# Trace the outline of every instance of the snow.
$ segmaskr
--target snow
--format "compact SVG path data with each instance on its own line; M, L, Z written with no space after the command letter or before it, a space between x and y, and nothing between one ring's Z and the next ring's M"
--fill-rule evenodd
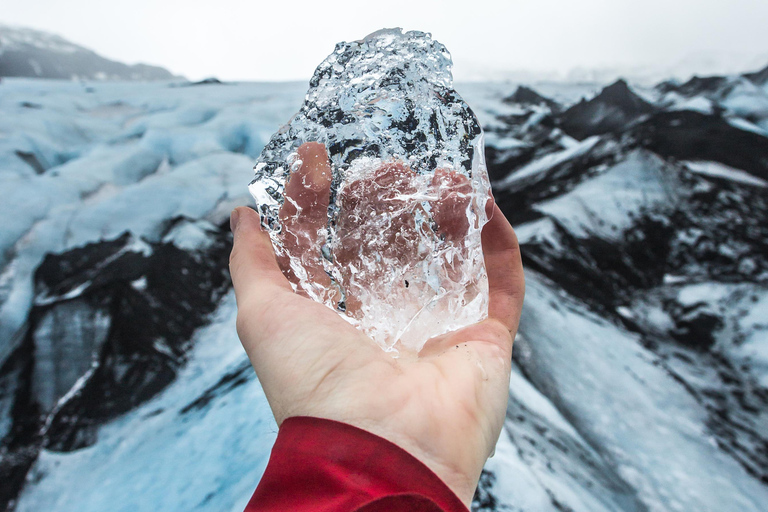
M757 186L763 188L768 187L768 182L752 175L746 172L726 165L718 162L710 161L686 161L684 163L688 169L696 173L717 178L722 178L740 183Z
M664 210L674 205L677 177L673 169L656 155L642 150L635 150L622 161L593 178L582 183L568 193L538 204L535 209L558 220L562 224L573 234L580 237L595 235L608 239L614 239L633 224L642 211Z
M761 135L768 137L768 130L765 128L741 118L737 117L732 118L728 118L728 123L737 128L743 130L752 132Z
M768 289L763 285L751 283L724 283L712 281L704 281L689 284L677 283L673 295L676 303L686 308L705 307L707 311L715 314L723 320L723 325L714 333L718 349L727 356L731 364L740 368L740 373L744 376L752 376L760 386L768 387ZM634 311L641 312L644 322L654 327L660 332L668 331L674 328L674 322L655 300L645 303L633 304Z
M472 82L470 83L456 83L455 88L467 102L471 107L483 127L490 128L496 127L501 129L505 126L497 118L497 116L504 115L518 114L522 112L519 107L501 102L504 97L514 91L514 88L505 84L497 84Z
M209 244L208 230L223 222L234 205L252 204L246 188L255 156L272 133L298 109L307 84L244 84L177 88L162 83L96 84L90 93L84 83L6 79L0 86L0 178L5 192L0 210L0 363L17 343L33 299L32 275L45 255L131 232L133 243L124 250L151 251L145 240L168 242L191 252ZM516 345L508 414L495 454L485 466L497 478L491 487L501 510L599 512L650 511L759 512L768 504L768 488L746 472L734 456L719 448L709 427L710 413L664 366L639 336L594 313L537 273L528 271L526 301ZM222 300L210 324L195 333L188 362L179 369L178 379L152 400L100 427L95 445L69 453L42 452L19 499L17 511L242 511L263 470L277 431L264 394L236 337L236 304L230 292ZM561 251L557 230L563 228L578 236L615 239L645 211L663 214L686 188L677 180L682 168L645 151L632 151L557 197L534 206L545 216L517 227L520 243L543 243ZM724 326L715 332L717 350L746 379L768 388L768 291L764 284L693 282L694 277L676 271L663 277L667 298L683 308L700 303L724 319ZM484 124L500 123L494 116L515 110L499 100L515 91L514 84L459 84L459 90ZM664 302L644 297L615 309L623 318L647 324L648 332L663 335L676 325ZM597 138L571 143L565 151L543 157L509 177L507 181L544 177L548 169L593 149ZM692 172L765 188L766 181L714 162L682 162ZM576 101L597 86L533 86L539 92L564 103ZM8 429L15 379L0 378L0 435ZM73 369L66 382L77 387L91 360L58 362ZM488 143L508 148L519 142L494 134ZM40 175L17 152L32 154L45 171ZM45 383L47 361L41 361L38 386ZM73 333L84 320L71 315ZM147 285L144 277L130 284L139 289ZM737 116L728 121L749 129ZM76 308L77 288L68 295ZM41 303L66 297L41 297Z
M513 368L510 386L510 402L507 415L507 422L496 447L495 455L486 463L485 469L492 472L496 478L492 491L499 504L498 510L520 510L553 511L560 510L553 505L553 497L575 512L598 512L620 510L619 500L614 501L614 488L580 468L585 463L583 457L600 466L600 458L559 412L554 405L522 376L517 368Z
M522 245L527 243L540 242L545 242L557 253L561 252L562 248L554 221L548 217L544 217L522 225L515 228L515 232L518 238L518 242Z
M741 76L735 81L727 95L721 102L722 106L738 116L742 117L757 116L763 118L768 116L768 93L764 90Z
M519 181L542 173L562 163L584 154L594 147L600 139L597 135L586 139L580 143L558 152L547 155L532 162L515 171L494 185L500 189L508 188L513 184Z
M695 112L700 112L703 114L712 114L713 104L709 99L698 96L689 99L686 99L675 105L675 110L691 110Z
M215 232L215 226L206 221L184 221L175 226L163 237L162 241L166 243L172 243L177 247L189 251L204 250L210 246L212 242L211 233Z
M678 291L677 301L684 305L706 304L713 310L719 313L726 323L719 337L719 345L732 361L739 365L743 373L753 375L760 386L768 388L768 290L764 286L749 284L731 284L706 282L686 286Z
M703 301L710 302L715 302L723 299L729 295L732 291L732 286L715 283L705 282L685 286L679 289L677 296L677 302L684 306L693 306Z
M536 413L546 419L549 425L562 431L566 434L572 437L579 437L580 435L568 421L563 417L561 412L551 403L551 401L538 390L521 374L519 368L515 366L511 375L510 384L510 395L524 407Z
M217 87L213 92L200 87L171 87L163 83L107 83L95 85L91 94L80 84L51 80L5 79L0 99L0 132L11 135L0 139L0 176L5 190L13 190L0 201L0 324L0 361L7 358L32 302L32 274L46 253L61 251L103 239L114 238L128 230L138 237L157 238L167 219L179 215L216 223L223 222L233 206L252 203L244 186L252 176L253 161L271 134L299 107L305 84L250 84ZM17 150L32 153L48 168L39 176L16 156ZM41 108L28 108L22 104L36 105Z
M750 333L746 339L740 355L749 363L755 373L759 375L757 382L762 388L768 388L768 331L765 327L758 332Z
M521 332L528 341L522 350L534 384L551 397L557 397L558 408L586 439L599 446L623 480L632 486L649 511L762 511L768 500L768 489L746 473L740 465L711 442L706 426L706 412L684 387L654 363L654 355L643 348L636 336L589 313L583 306L564 297L530 271L527 275L526 304L521 322Z
M525 143L517 139L509 137L504 137L494 132L486 132L484 135L484 139L486 147L493 147L500 150L506 150L513 149L525 146Z
M60 53L71 53L87 51L83 48L68 42L60 37L52 34L27 28L20 27L16 27L0 24L0 48L4 51L17 49L19 46L26 45Z
M483 127L504 127L495 116L517 114L524 112L519 106L502 103L502 99L509 96L521 85L530 87L542 95L552 99L566 108L584 98L590 98L600 91L605 84L587 82L577 83L549 82L523 83L513 82L456 82L455 88L473 109Z

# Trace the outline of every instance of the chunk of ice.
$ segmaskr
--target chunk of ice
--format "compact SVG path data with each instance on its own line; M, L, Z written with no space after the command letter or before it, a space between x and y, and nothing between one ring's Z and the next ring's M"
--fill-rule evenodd
M452 87L451 58L444 46L424 33L389 29L376 32L359 41L340 43L316 70L300 111L270 139L257 162L250 190L257 202L264 226L269 230L282 269L297 290L334 309L387 350L419 350L428 339L482 320L487 314L487 281L479 233L487 220L485 209L490 190L485 162L482 131L473 112Z

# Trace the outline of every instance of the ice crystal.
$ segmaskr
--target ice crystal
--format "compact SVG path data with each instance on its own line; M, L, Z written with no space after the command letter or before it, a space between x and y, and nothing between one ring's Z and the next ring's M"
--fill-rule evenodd
M341 43L316 69L300 111L270 139L258 160L250 189L257 202L264 226L269 229L281 268L297 290L334 309L388 350L419 350L428 339L484 319L487 312L487 283L479 233L486 220L485 207L489 192L481 129L473 112L452 87L451 58L444 46L424 33L389 29L376 32L359 41Z

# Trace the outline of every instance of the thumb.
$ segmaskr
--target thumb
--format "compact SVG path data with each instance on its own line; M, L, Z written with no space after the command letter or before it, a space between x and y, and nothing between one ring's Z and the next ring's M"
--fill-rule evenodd
M234 237L234 242L229 265L239 310L258 311L268 302L274 299L276 294L293 293L293 289L279 268L269 234L262 230L259 215L252 209L245 207L238 207L231 213L230 224Z

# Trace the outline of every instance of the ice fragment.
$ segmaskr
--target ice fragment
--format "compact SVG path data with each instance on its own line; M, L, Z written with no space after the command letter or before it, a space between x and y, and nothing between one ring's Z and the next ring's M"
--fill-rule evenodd
M340 43L316 70L300 111L269 140L255 167L255 177L249 188L257 202L264 226L269 229L282 269L296 289L334 309L387 350L419 350L427 339L481 320L487 315L487 282L479 233L486 220L485 207L489 192L482 133L475 115L452 87L451 58L444 46L424 33L389 29L376 32L359 41Z

